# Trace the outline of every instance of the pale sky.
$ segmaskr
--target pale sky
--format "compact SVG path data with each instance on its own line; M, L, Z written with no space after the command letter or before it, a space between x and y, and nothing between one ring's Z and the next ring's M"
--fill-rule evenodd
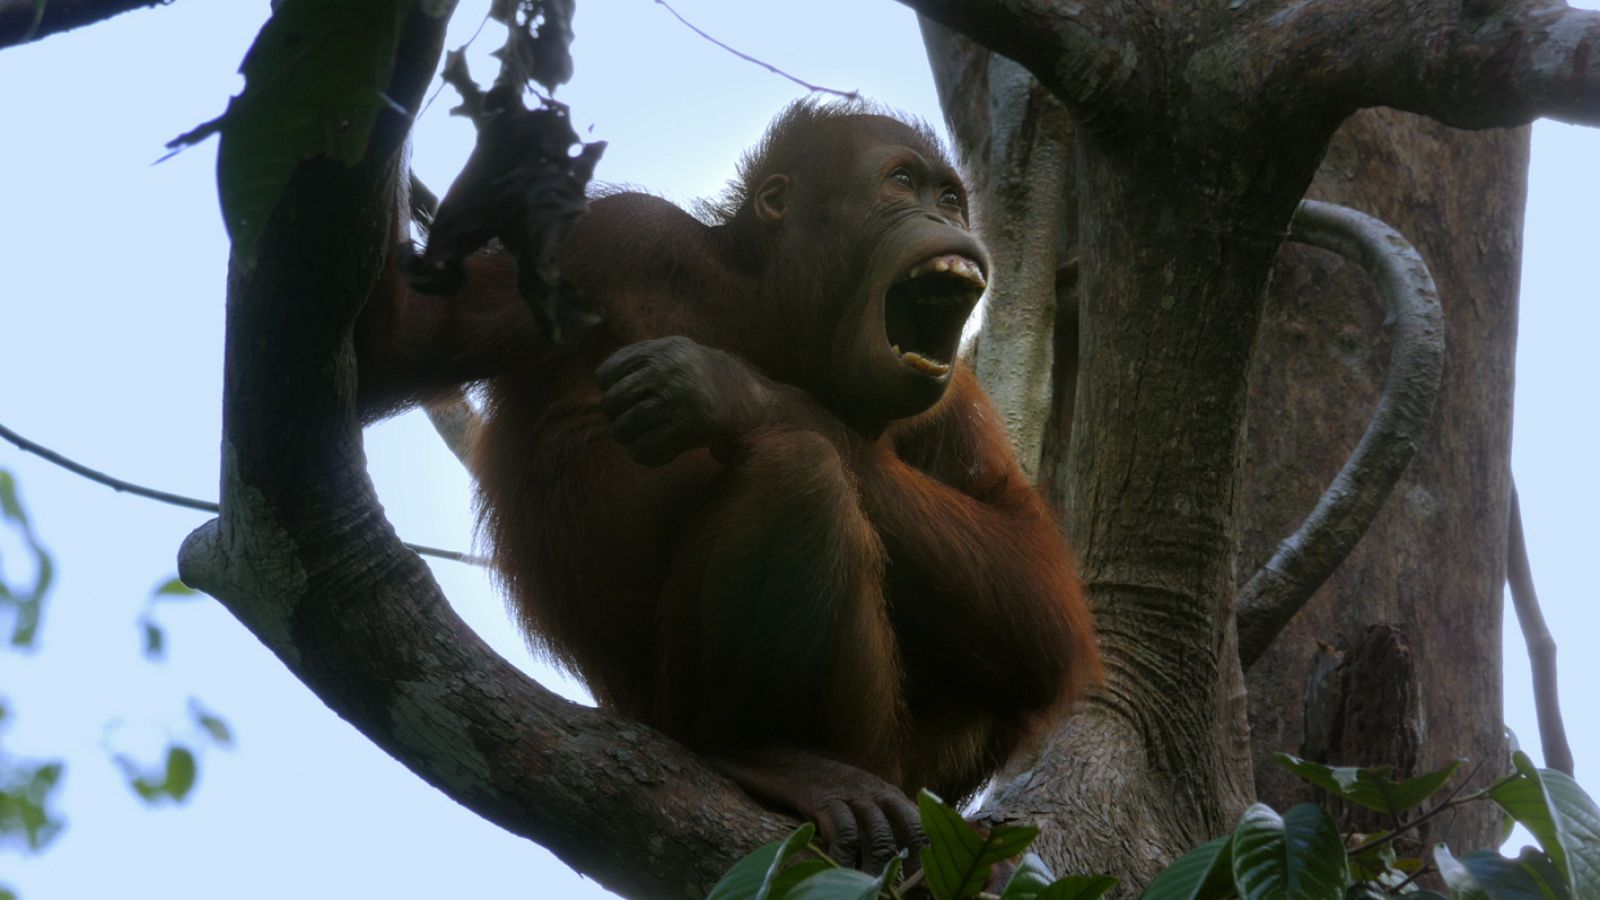
M425 785L331 713L217 604L204 597L159 610L172 652L164 665L142 661L136 624L150 589L173 574L177 544L204 516L113 493L0 443L0 468L10 469L60 572L36 655L0 651L0 690L15 714L2 746L13 756L66 756L69 771L56 805L70 821L64 834L38 858L0 849L0 879L27 899L126 898L541 897L603 896L542 849L486 823ZM218 113L239 83L235 71L268 5L182 1L0 54L0 164L8 204L0 223L0 422L85 463L138 483L199 497L216 497L225 239L215 204L214 142L152 167L167 139ZM1589 562L1600 475L1592 462L1600 305L1591 265L1600 195L1600 133L1542 123L1535 131L1519 345L1514 460L1539 591L1562 650L1562 683L1580 782L1600 788L1600 729L1586 685L1600 684L1600 655L1583 651L1600 631ZM578 5L575 82L559 91L578 124L611 143L596 177L645 187L681 202L716 192L774 112L800 94L795 86L701 41L649 0L586 0ZM894 2L678 0L677 9L717 37L819 84L853 90L937 124L942 122L913 16ZM392 522L411 541L465 549L472 536L468 478L417 414L369 430L369 467ZM192 695L227 717L239 738L235 750L205 749L197 791L183 808L148 809L135 799L108 758L108 749L156 757L170 735L194 743L184 709ZM481 571L441 562L433 568L458 610L493 646L548 684L553 676L526 652ZM442 191L471 147L471 125L444 115L456 98L446 92L421 119L414 162L427 183ZM1506 722L1539 759L1525 654L1514 621L1507 621ZM476 28L482 3L464 3L450 42L458 46ZM14 578L26 576L22 553L0 536L0 559Z

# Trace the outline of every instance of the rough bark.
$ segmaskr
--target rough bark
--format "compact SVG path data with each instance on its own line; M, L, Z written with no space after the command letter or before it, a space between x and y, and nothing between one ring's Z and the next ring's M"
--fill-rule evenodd
M1427 769L1459 756L1485 762L1482 778L1503 770L1505 755L1500 708L1500 632L1508 506L1511 393L1527 148L1526 130L1467 133L1395 111L1368 111L1348 121L1331 146L1310 194L1376 215L1406 234L1431 267L1448 321L1445 377L1431 432L1375 523L1353 553L1248 675L1257 792L1268 802L1285 805L1312 797L1299 780L1269 760L1274 751L1337 751L1320 761ZM1366 277L1331 254L1290 245L1278 259L1253 369L1240 518L1241 574L1261 562L1323 490L1360 434L1386 374L1388 353L1384 306ZM1384 715L1392 735L1416 728L1420 756L1395 758L1384 740L1310 740L1305 723L1331 714L1306 698L1319 644L1341 653L1357 649L1373 624L1393 628L1414 659L1419 709L1394 696ZM1496 823L1490 811L1468 810L1456 822L1449 837L1461 847L1491 846ZM1358 715L1369 720L1379 714L1369 707Z

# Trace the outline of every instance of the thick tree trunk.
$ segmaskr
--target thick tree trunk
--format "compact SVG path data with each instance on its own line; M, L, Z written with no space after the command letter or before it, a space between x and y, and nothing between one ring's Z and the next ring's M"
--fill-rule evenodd
M1111 870L1142 884L1173 851L1225 832L1252 793L1283 807L1311 796L1269 758L1278 750L1414 770L1462 755L1489 761L1484 778L1503 760L1498 699L1498 599L1503 557L1511 347L1526 141L1522 132L1461 133L1403 113L1359 113L1338 135L1310 195L1367 211L1411 235L1436 274L1449 319L1449 373L1424 452L1352 562L1255 667L1248 686L1256 731L1245 759L1244 693L1233 646L1233 595L1312 508L1357 442L1389 372L1384 305L1367 273L1325 252L1283 243L1276 223L1297 197L1292 171L1311 172L1318 154L1305 132L1237 159L1144 146L1121 135L1076 128L1077 179L1061 188L1079 216L1057 228L1059 284L1050 286L1033 271L998 268L992 304L1021 303L1025 320L1058 285L1054 364L1036 348L1049 334L1025 338L990 327L1014 317L992 308L979 339L979 363L994 351L1032 364L1055 385L1038 477L1066 514L1094 600L1111 683L994 794L989 811L998 818L1048 820L1041 847L1064 870ZM995 82L1010 64L950 31L923 23L947 116L977 184L979 220L1023 220L1041 201L1023 203L985 186L1026 182L1035 167L1045 190L1058 187L1047 155L994 152L1034 137L1004 132L1043 118L1039 106L1054 102ZM1452 834L1482 847L1491 823L1479 816ZM1460 597L1459 617L1435 615L1424 597ZM1003 407L1011 386L990 378ZM1263 311L1266 271L1277 273Z
M1248 673L1252 745L1258 794L1280 808L1314 796L1297 778L1270 761L1272 752L1286 751L1341 764L1394 765L1409 775L1461 757L1484 764L1480 781L1505 770L1500 699L1501 618L1508 502L1512 374L1528 137L1525 129L1464 133L1409 114L1377 109L1353 116L1335 138L1309 195L1366 211L1394 226L1418 248L1434 275L1447 319L1446 376L1429 434L1403 479L1354 553ZM1290 244L1278 258L1253 365L1241 495L1239 578L1247 578L1314 503L1358 439L1383 385L1388 357L1384 306L1365 274L1330 254ZM1492 846L1498 819L1486 808L1462 813L1448 836L1462 847Z

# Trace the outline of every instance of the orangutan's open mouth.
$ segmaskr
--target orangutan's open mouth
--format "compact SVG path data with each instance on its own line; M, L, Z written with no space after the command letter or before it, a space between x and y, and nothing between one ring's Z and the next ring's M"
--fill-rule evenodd
M931 258L912 267L887 290L884 314L887 339L902 363L929 377L941 378L949 373L959 347L962 330L967 318L986 286L986 280L981 265L971 258L958 254L946 254Z

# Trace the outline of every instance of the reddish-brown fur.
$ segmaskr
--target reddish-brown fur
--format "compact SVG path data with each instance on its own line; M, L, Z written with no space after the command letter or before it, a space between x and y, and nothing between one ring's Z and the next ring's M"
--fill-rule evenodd
M950 202L955 175L927 134L891 119L805 107L790 112L747 168L722 224L708 227L659 197L625 193L596 201L561 251L560 270L605 312L606 322L570 350L552 350L536 335L503 252L469 259L469 282L458 297L438 299L407 293L389 276L357 326L363 405L370 418L441 386L487 378L488 402L473 461L496 565L530 635L581 675L604 706L653 725L714 757L736 760L779 747L806 751L863 768L907 791L926 786L952 799L968 795L1099 673L1091 625L1070 555L1052 515L1014 460L994 411L968 369L958 365L936 405L908 417L876 413L872 398L898 389L849 381L859 366L843 336L883 324L859 319L852 297L896 241L966 240L965 212ZM711 408L709 438L643 466L615 436L595 371L620 348L673 335L728 352L731 363L689 355L686 416ZM873 153L918 157L916 198L897 179L885 189ZM771 207L755 196L774 172L790 179Z

